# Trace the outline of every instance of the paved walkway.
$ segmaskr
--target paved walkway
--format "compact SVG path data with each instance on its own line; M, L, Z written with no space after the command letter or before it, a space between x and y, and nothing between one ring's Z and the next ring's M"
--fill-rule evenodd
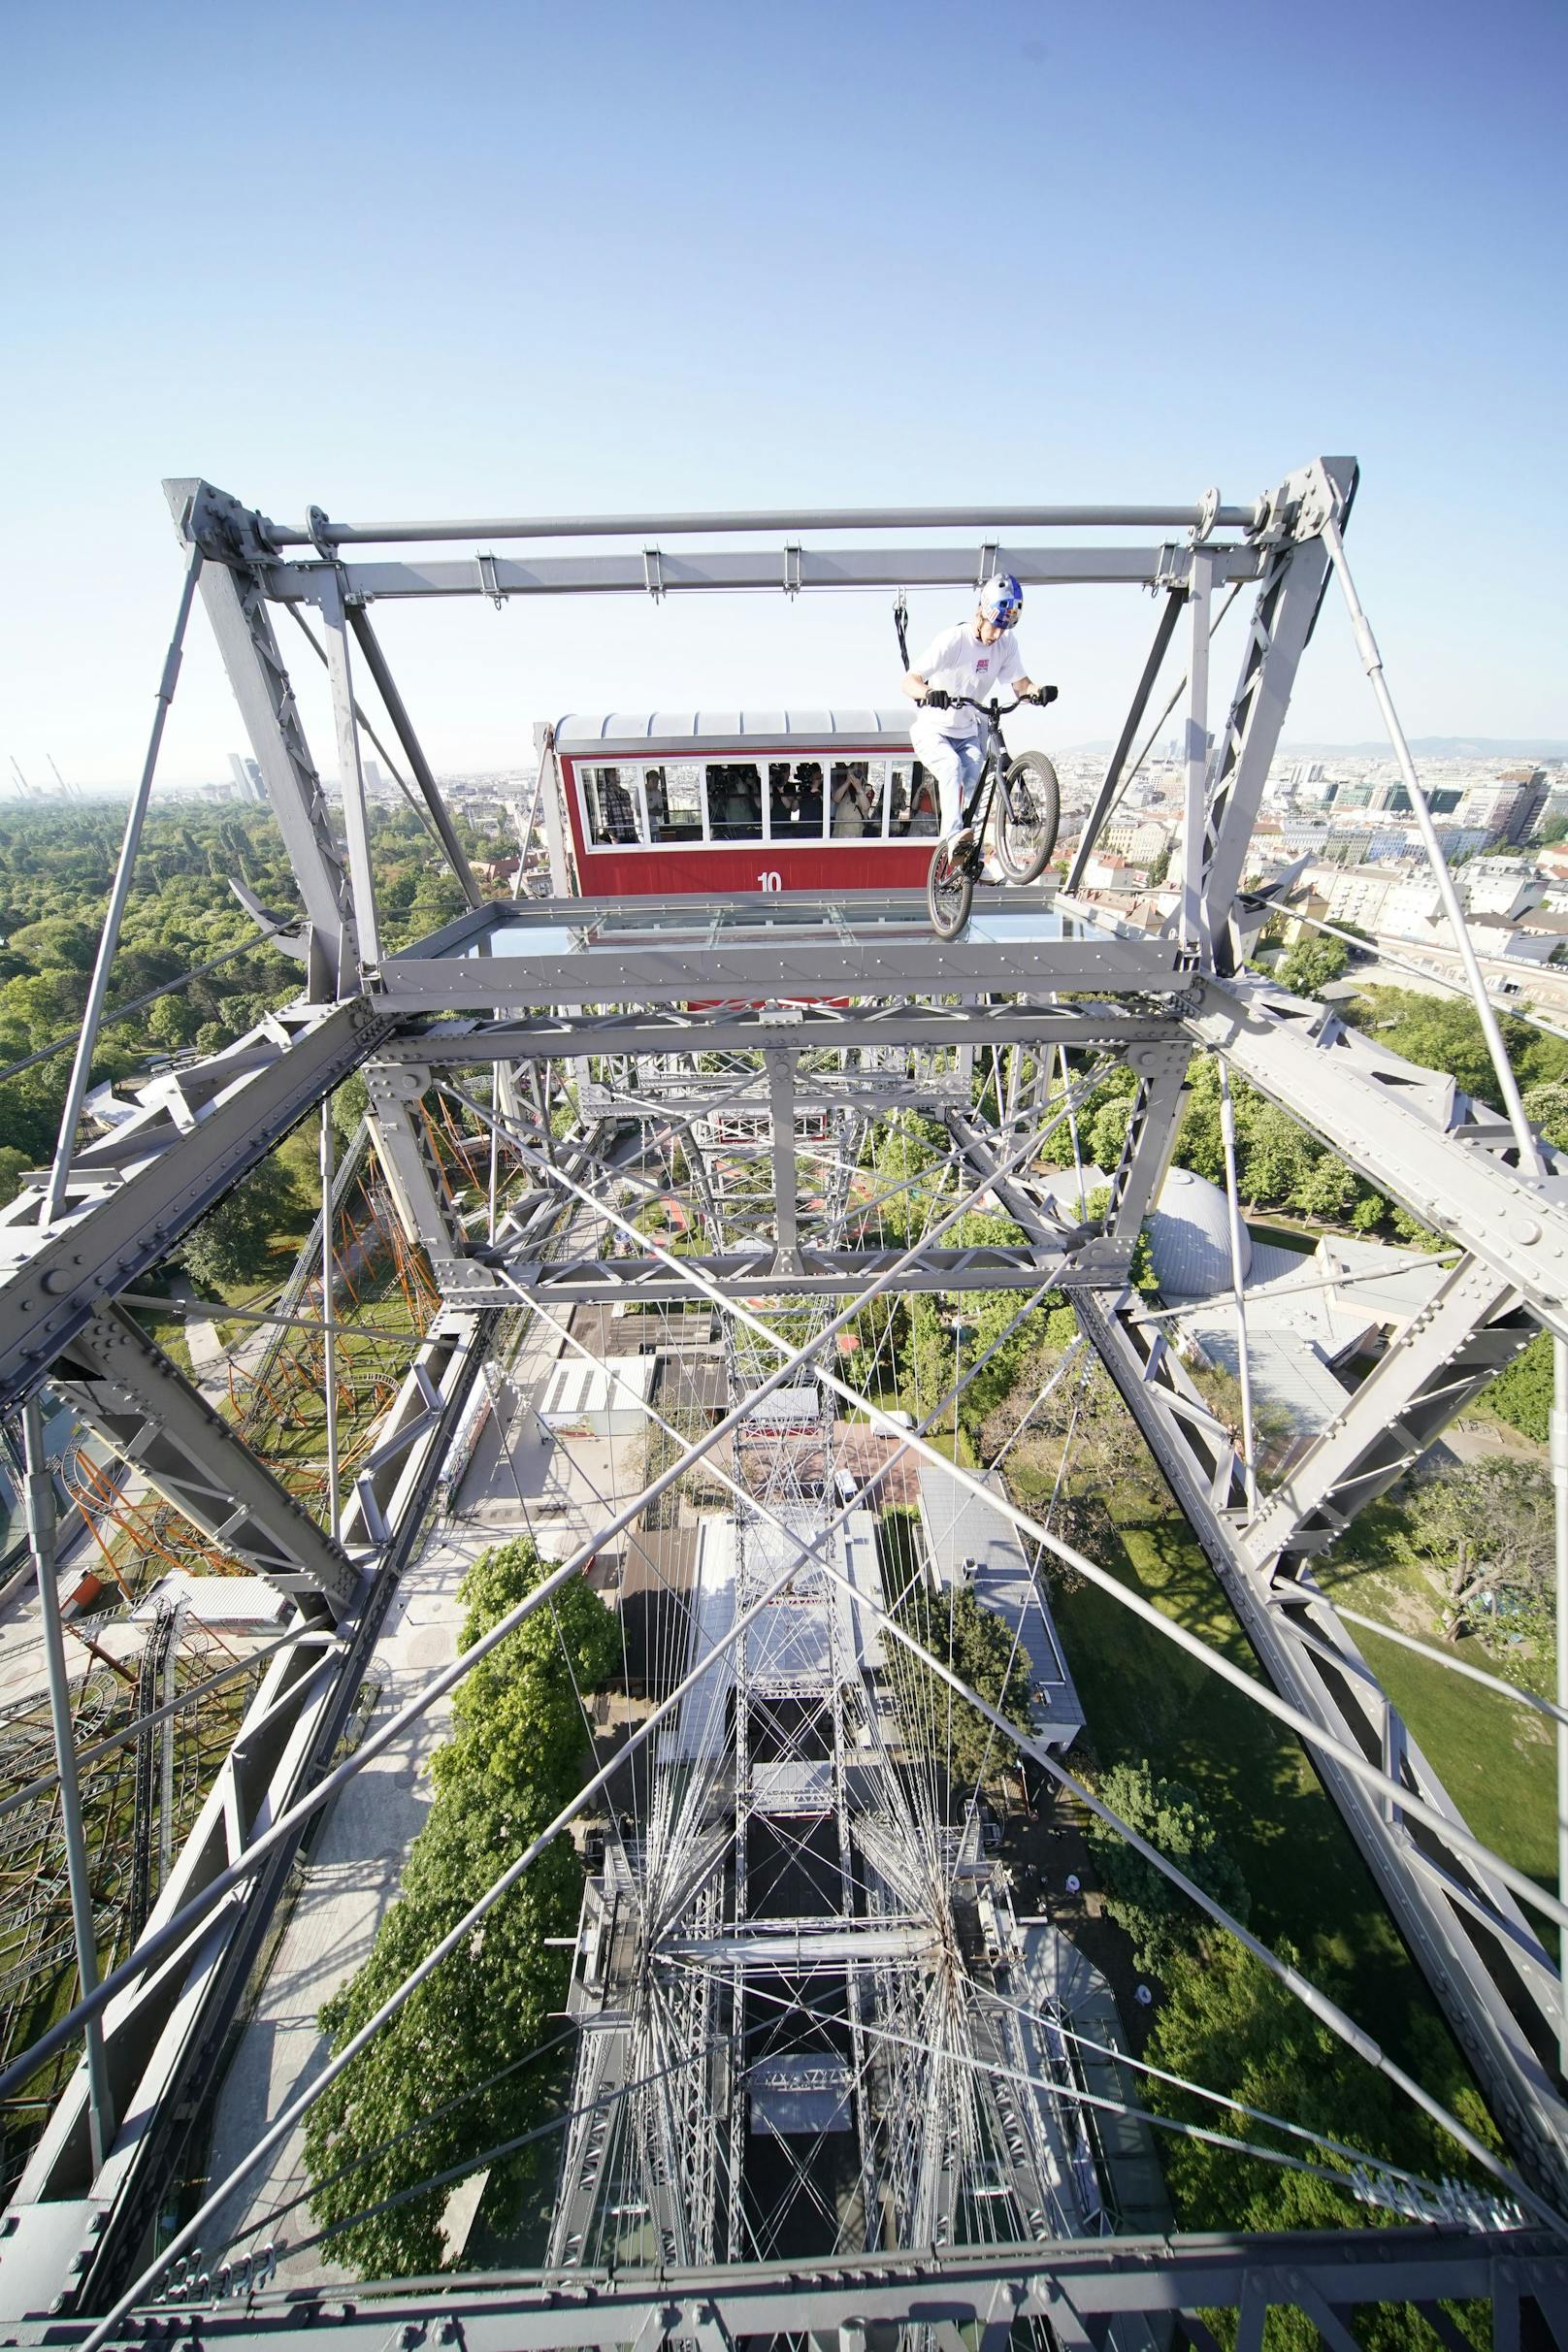
M218 2097L209 2172L212 2184L224 2179L257 2143L267 2123L325 2065L326 2045L315 2024L320 2005L360 1966L396 1893L406 1856L431 1801L428 1759L448 1730L449 1704L442 1701L351 1780L329 1813L270 1971ZM401 1583L369 1673L381 1687L370 1724L374 1729L456 1653L457 1584L484 1549L531 1527L543 1552L562 1557L582 1544L610 1514L605 1506L636 1494L638 1441L576 1440L554 1446L542 1438L507 1385L505 1398L513 1442L504 1454L494 1414L485 1425L451 1519L441 1522ZM302 2134L296 2131L231 2199L204 2233L204 2267L238 2258L272 2238L281 2247L313 2235L316 2226L305 2204L278 2220L278 2209L303 2192ZM278 2283L291 2287L345 2280L323 2251L279 2257ZM519 1359L512 1376L526 1396L553 1355L553 1337Z
M226 2177L259 2140L268 2121L321 2070L328 2052L316 2023L318 2008L363 1963L399 1883L403 1863L430 1802L428 1757L448 1732L449 1701L433 1708L350 1781L330 1812L255 2010L245 2027L218 2101L210 2165L212 2183ZM490 1532L447 1523L405 1575L370 1670L381 1686L371 1728L381 1723L456 1652L457 1583L493 1537ZM246 2221L262 2221L302 2191L301 2134L296 2131L215 2217L203 2237L211 2261L242 2256L275 2235L279 2243L311 2235L314 2225L306 2206L236 2244ZM289 2286L344 2277L320 2255L281 2261L278 2282Z

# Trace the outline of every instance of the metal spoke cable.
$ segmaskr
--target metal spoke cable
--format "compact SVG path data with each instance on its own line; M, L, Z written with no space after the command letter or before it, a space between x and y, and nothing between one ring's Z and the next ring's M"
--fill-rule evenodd
M604 2107L619 2106L645 2091L653 2077L645 2075L606 2092L585 2107L566 2109L549 2120L441 2172L421 2179L287 2247L291 2259L326 2244L348 2229L356 2228L439 2188L447 2187L562 2131ZM268 2221L276 2220L309 2200L311 2190L274 2211ZM692 2065L695 2055L690 2053L672 2062L672 2069ZM255 2225L247 2224L235 2234L237 2238L252 2235ZM404 2134L384 2143L378 2154L409 2135ZM729 2037L720 2037L712 2046L722 2046ZM331 2178L343 2177L350 2168L344 2168ZM571 2039L573 2028L558 2039Z
M1511 2194L1557 2231L1568 2230L1568 2222L1534 2193L1469 2130L1400 2067L1342 2009L1290 1964L1284 1962L1157 1848L1143 1839L1068 1772L1043 1744L1023 1733L920 1644L888 1611L863 1595L863 1605L933 1674L946 1681L998 1729L1175 1884L1214 1921L1226 1929L1346 2043L1387 2076L1502 2183ZM1081 1568L1097 1584L1115 1582L1021 1513L1008 1512L1015 1522ZM722 1307L774 1348L781 1345L761 1320L715 1292ZM964 1476L908 1432L910 1446L957 1476ZM865 1408L866 1402L825 1371L819 1377ZM823 1560L827 1574L852 1592L854 1588L830 1560ZM685 1271L700 1290L705 1286L698 1270L688 1260ZM1194 1643L1199 1654L1216 1666L1229 1665ZM1535 1887L1538 1908L1552 1911L1557 1907ZM1234 1670L1247 1690L1263 1697L1258 1686ZM1160 1628L1175 1636L1181 1629L1160 1618ZM1493 1855L1487 1859L1501 1876L1507 1869ZM1396 1792L1414 1813L1409 1792Z
M1068 2025L1062 2015L1049 2015L988 1989L986 2000L1029 2023L1158 2081L1319 2147L1323 2151L1374 2169L1388 2176L1431 2193L1435 2184L1383 2157L1374 2156L1316 2128L1299 2124L1205 2086L1112 2044L1101 2042Z
M1530 2192L1443 2108L1389 2061L1365 2035L1293 1969L1281 1962L1153 1847L1140 1838L1061 1767L1049 1753L1030 1741L911 1637L887 1609L868 1603L873 1613L928 1668L988 1717L994 1733L999 1729L1038 1761L1176 1884L1186 1890L1216 1922L1228 1928L1325 2022L1360 2055L1386 2074L1504 2182L1512 2194L1530 2200ZM1530 2201L1542 2217L1558 2221L1552 2208ZM836 1569L829 1567L829 1574L853 1592Z
M374 744L407 802L431 839L445 852L440 833L429 813L416 799L356 698L351 698L353 717ZM290 601L284 607L294 620L323 667L330 668L327 652L314 636L298 605Z
M306 1640L317 1643L331 1639L312 1626L297 1625L198 1682L114 1732L75 1751L79 1767L121 1748L155 1725L183 1711L239 1677L248 1673L278 1650ZM59 1774L48 1773L13 1790L0 1800L0 1818L57 1786Z
M514 2074L577 2038L577 2029L570 2025L549 2040L419 2116L416 2120L311 2182L310 2187L253 2219L245 2219L231 2233L230 2245L273 2230L281 2220L326 2189L421 2135L460 2107L484 2095Z
M1229 2154L1248 2155L1283 2169L1300 2171L1347 2190L1364 2203L1375 2183L1391 2180L1427 2198L1440 2208L1448 2203L1444 2187L1385 2159L1213 2092L1158 2069L1146 2066L1141 2071L1255 2120L1301 2138L1328 2152L1346 2157L1359 2169L1353 2174L1270 2146L1130 2104L948 2045L941 2055L959 2068L1006 2079L1072 2105L1116 2113L1175 2137L1193 2140ZM921 2050L927 2045L873 2022L866 2030L878 2041ZM833 2024L830 2013L791 1995L789 2004L809 2017ZM760 1985L753 1988L760 1999L782 2002L787 1998ZM1387 2203L1402 2214L1407 2208L1390 2191ZM1052 2021L1041 2020L1075 2041L1084 2040ZM1485 2226L1499 2226L1494 2210ZM1124 2059L1127 2053L1106 2051ZM1106 2045L1087 2043L1102 2051Z
M1122 1607L1247 1696L1257 1706L1418 1820L1439 1832L1458 1851L1493 1874L1526 1903L1562 1927L1568 1927L1568 1905L1388 1775L1190 1631L1004 1498L991 1495L971 1474L925 1442L915 1442L919 1454L981 1499L992 1503L1023 1533L1041 1543ZM789 1354L788 1348L753 1311L726 1295L692 1259L680 1260L652 1241L652 1254L777 1353ZM895 1428L887 1414L825 1367L819 1376L824 1385L890 1432ZM607 1221L627 1231L634 1230L616 1210L606 1207ZM582 1192L575 1179L557 1169L555 1178L570 1190Z
M1378 963L1439 986L1473 1002L1468 983L1457 975L1403 959L1388 952L1378 938L1369 939L1287 903L1279 909L1292 920L1343 942L1364 955L1373 955ZM1532 1008L1507 1006L1505 1016L1557 1038L1568 1042L1568 1029L1556 1027ZM1498 958L1481 956L1481 962L1502 962ZM1508 968L1518 971L1517 964Z
M1118 781L1116 792L1106 807L1096 830L1096 838L1102 833L1121 804L1128 788L1141 769L1164 726L1188 686L1189 676L1184 673L1158 719L1148 733L1139 752ZM1221 625L1236 601L1245 582L1234 581L1216 614L1208 632L1211 644Z
M1043 1519L1044 1526L1049 1529L1064 1480L1093 1363L1087 1364L1072 1409ZM1038 1584L1044 1548L1036 1547L1028 1568L1030 1598L1047 1629L1051 1621ZM1019 1616L1000 1686L1003 1695L1008 1691L1022 1641L1028 1603ZM988 1726L987 1742L971 1791L972 1801L978 1802L996 1738L996 1726ZM961 1860L956 1854L949 1887L956 1885Z
M711 1656L700 1662L631 1736L610 1763L593 1775L435 1945L402 1979L373 2015L267 2128L242 2160L139 2276L84 2341L82 2352L97 2352L145 2294L198 2238L201 2230L409 1998L473 1933L474 1929L621 1767L627 1748L647 1740L710 1666ZM545 1582L453 1663L471 1666L558 1587L558 1581L580 1570L585 1552ZM792 1560L714 1647L731 1648L794 1575ZM398 1716L411 1718L431 1704L438 1683L449 1689L462 1676L447 1667L382 1727L381 1747ZM77 2012L94 2013L114 1980L105 1977L90 2000L78 2004ZM313 1792L310 1804L292 1811L313 1810L336 1776L331 1774ZM361 1766L372 1742L366 1741L356 1753ZM683 1464L663 1475L670 1484ZM783 1371L771 1377L774 1385L782 1385ZM17 2062L31 2070L31 2057Z

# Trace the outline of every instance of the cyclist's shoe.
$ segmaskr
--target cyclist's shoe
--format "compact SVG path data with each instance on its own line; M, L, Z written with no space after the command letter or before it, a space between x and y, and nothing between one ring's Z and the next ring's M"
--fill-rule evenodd
M965 859L975 846L976 834L974 826L964 825L947 836L947 846L953 860L956 864Z

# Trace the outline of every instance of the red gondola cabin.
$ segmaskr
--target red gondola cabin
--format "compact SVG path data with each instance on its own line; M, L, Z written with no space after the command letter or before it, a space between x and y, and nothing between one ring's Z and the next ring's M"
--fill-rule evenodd
M592 898L719 896L780 892L829 895L923 889L936 831L936 788L909 747L908 712L843 710L827 712L570 715L557 723L543 793L555 893ZM549 738L541 735L541 757L549 760Z

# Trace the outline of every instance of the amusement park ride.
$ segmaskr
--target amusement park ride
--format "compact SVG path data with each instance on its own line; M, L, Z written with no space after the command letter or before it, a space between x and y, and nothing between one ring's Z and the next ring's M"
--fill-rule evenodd
M75 1140L103 986L96 987L55 1168L0 1214L0 1412L22 1420L40 1595L52 1586L54 1499L39 1447L39 1390L48 1387L215 1549L286 1595L290 1624L133 1951L102 1979L82 1939L80 1998L7 2071L12 2092L52 2052L82 2053L0 2227L0 2338L16 2343L291 2342L309 2327L352 2345L963 2344L1215 2344L1205 2313L1230 2308L1249 2352L1279 2303L1350 2347L1358 2306L1409 2304L1444 2343L1465 2343L1454 2306L1487 2302L1497 2345L1568 2337L1568 2132L1557 1939L1568 1906L1472 1834L1313 1574L1313 1560L1540 1328L1568 1348L1568 1166L1528 1126L1483 991L1500 1113L1245 969L1260 910L1242 891L1256 817L1299 662L1331 589L1342 591L1419 819L1430 823L1344 554L1355 464L1326 458L1249 504L740 513L278 525L200 479L167 485L188 569L158 726L199 592L299 885L300 996L227 1050L151 1083L110 1133ZM824 1464L851 1409L1053 1554L1299 1737L1480 2084L1507 2152L1484 2149L1341 2008L1145 1845L1139 1848L1358 2054L1454 2132L1490 2190L1421 2184L1369 2159L1354 2175L1379 2226L1286 2236L1118 2235L1065 2019L1031 1976L1031 1944L973 1818L951 1819L895 1760L884 1687L897 1651L973 1700L860 1568L867 1505L766 1439L809 1425ZM668 1689L637 1725L635 1816L609 1820L586 1897L569 2005L580 2036L543 2268L293 2293L208 2228L353 2052L286 2091L245 2164L175 2231L160 2219L304 1835L352 1779L696 1460L730 1493L728 1610L700 1617ZM479 891L376 630L377 604L441 598L634 597L966 588L1003 565L1029 589L1137 589L1155 603L1153 637L1065 888L985 893L956 938L932 937L923 891L931 849L921 774L900 722L874 711L563 719L540 743L550 898L488 902ZM1441 1287L1270 1490L1129 1290L1131 1251L1166 1173L1190 1061L1213 1052L1453 1247ZM694 1302L723 1330L727 1409L498 1627L341 1754L343 1727L476 1387L520 1322L566 1331L571 1309ZM117 1301L354 1070L368 1081L367 1145L441 1304L367 1453L338 1460L328 1283L323 1287L329 1472L315 1517ZM1239 1667L947 1457L848 1382L837 1334L878 1298L984 1290L1064 1293L1199 1543L1255 1655ZM1177 914L1152 936L1099 919L1072 895L1127 777L1168 659L1184 659L1186 800ZM373 695L468 907L433 938L384 953L363 763ZM956 1192L925 1235L900 1248L868 1231L848 1180L880 1124L913 1108L946 1129ZM1118 1064L1136 1074L1127 1137L1102 1216L1064 1218L1037 1164L1049 1125ZM324 795L274 624L284 605L316 640L330 676L342 812ZM429 1115L444 1103L498 1136L508 1172L476 1218L456 1210ZM400 1988L425 1979L553 1838L605 1813L606 1766ZM991 1715L995 1736L1119 1829L1045 1737ZM1233 692L1210 705L1219 598L1250 601ZM1000 1204L1022 1238L975 1247L954 1230L979 1200ZM679 1182L685 1234L677 1252L634 1212ZM157 734L104 934L107 976ZM1552 1449L1568 1564L1568 1416L1558 1410ZM732 1183L737 1134L770 1180L762 1195ZM73 1762L57 1764L69 1846Z

